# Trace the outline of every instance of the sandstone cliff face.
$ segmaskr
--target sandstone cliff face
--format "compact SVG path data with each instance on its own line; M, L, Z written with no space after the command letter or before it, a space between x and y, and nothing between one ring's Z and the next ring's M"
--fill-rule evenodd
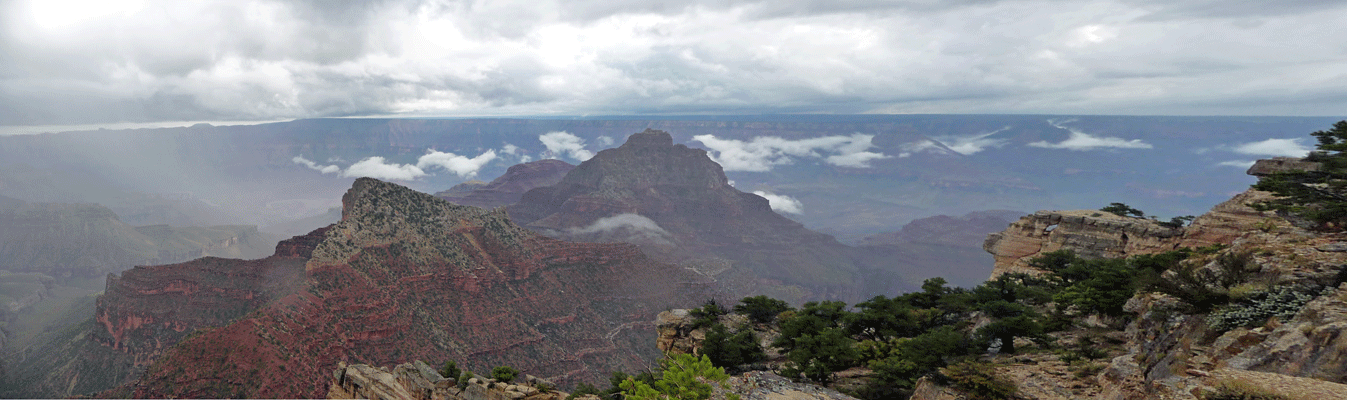
M767 293L796 302L808 298L838 298L856 301L860 296L856 288L883 281L867 277L853 251L831 237L813 231L772 211L767 200L754 194L741 192L729 185L721 166L710 159L704 150L674 144L669 132L649 130L632 135L621 147L604 150L575 168L555 185L529 190L518 204L509 207L510 215L526 226L554 236L583 241L622 241L641 244L645 251L665 261L684 263L716 277L731 292L724 297L736 298L744 294L785 287L792 288ZM724 268L698 268L707 265L724 265Z
M1208 212L1194 219L1190 225L1182 228L1166 228L1149 219L1125 217L1099 211L1085 210L1063 211L1040 211L1022 218L1003 231L989 235L982 247L996 259L991 278L1010 272L1040 273L1028 267L1028 261L1044 253L1065 249L1073 250L1077 255L1093 258L1114 258L1157 253L1185 247L1195 248L1219 244L1229 244L1253 231L1264 232L1293 229L1292 224L1271 211L1260 212L1248 206L1249 203L1270 199L1270 193L1249 189L1215 206Z
M456 186L447 191L436 193L435 196L460 205L473 206L488 209L510 205L518 202L526 192L534 188L550 186L556 184L569 172L576 167L561 160L545 159L512 166L501 176L488 183L478 182L474 184L467 182Z
M689 271L650 260L628 244L576 244L549 239L513 224L502 210L490 211L455 205L403 187L369 179L359 179L343 198L343 218L338 224L298 241L314 246L310 254L295 250L301 243L278 247L278 253L301 254L303 279L288 294L264 304L231 323L190 336L163 352L135 383L101 395L147 397L319 397L327 392L326 382L293 378L326 375L342 361L387 365L409 359L454 360L477 371L504 364L566 384L577 380L600 381L612 370L637 370L658 355L649 315L676 304L685 304L704 298L709 282ZM139 288L140 292L173 292L189 286L168 278ZM162 335L187 322L156 320L151 325ZM156 274L167 277L182 272L178 266Z
M992 278L1005 273L1042 273L1028 266L1028 261L1042 254L1069 248L1080 256L1090 258L1114 258L1137 254L1150 254L1174 249L1183 230L1163 227L1151 220L1118 216L1110 213L1086 210L1070 211L1040 211L1012 223L1005 231L989 235L983 248L994 256L995 262Z

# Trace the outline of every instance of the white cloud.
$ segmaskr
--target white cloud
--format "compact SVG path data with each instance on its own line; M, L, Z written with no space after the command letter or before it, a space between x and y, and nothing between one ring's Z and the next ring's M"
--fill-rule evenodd
M309 168L322 173L323 174L336 173L341 171L340 167L336 165L327 165L325 166L319 165L312 161L304 158L300 156L296 156L291 160L295 163L304 165Z
M1246 169L1253 166L1256 161L1240 161L1237 160L1233 161L1228 161L1220 162L1215 165L1219 166L1225 166Z
M1241 154L1260 156L1289 157L1304 157L1309 153L1311 149L1300 144L1300 139L1274 139L1242 144L1233 148L1233 152Z
M424 155L419 158L416 166L421 169L425 170L432 166L436 166L453 173L463 178L468 178L476 176L477 172L485 165L498 157L494 150L489 150L476 157L470 158L451 153L428 150L427 154Z
M432 174L428 172L434 166L464 178L474 177L483 166L498 157L493 149L471 158L450 153L427 149L427 153L421 156L415 164L403 164L388 162L384 157L376 156L366 158L347 167L344 171L337 165L322 166L301 157L294 157L294 162L323 173L339 173L344 177L367 177L388 180L415 180Z
M612 137L608 136L599 136L594 139L598 145L605 148L610 147L616 142Z
M803 206L801 202L791 196L774 194L763 191L754 191L753 193L768 200L772 210L782 213L796 214L797 215L803 214Z
M1041 141L1029 143L1028 146L1055 149L1064 149L1076 151L1086 151L1104 148L1137 149L1149 149L1153 146L1138 139L1128 140L1115 137L1098 137L1090 135L1075 129L1063 126L1063 124L1071 121L1064 121L1048 120L1050 124L1058 128L1067 130L1071 133L1066 140L1056 143Z
M512 144L507 143L502 147L501 152L502 154L515 155L520 151L520 148Z
M709 155L727 171L747 171L762 172L769 171L776 165L790 164L797 158L816 158L833 165L857 168L867 168L869 161L890 157L881 153L871 152L873 136L857 133L849 136L830 136L807 139L792 140L771 136L757 137L747 142L735 139L720 139L710 134L693 136L693 140L700 142L711 150Z
M548 132L538 137L547 149L544 158L558 158L563 155L579 161L585 161L593 157L593 153L585 148L585 140L564 131Z
M0 63L10 72L0 83L0 122L23 125L137 120L234 119L249 120L361 115L454 116L816 112L1129 114L1194 115L1337 115L1347 104L1347 87L1340 82L1347 59L1331 56L1347 45L1347 35L1334 35L1347 3L1317 0L1259 2L1094 0L766 2L644 1L495 1L470 6L416 1L344 2L194 1L143 0L143 6L110 13L88 1L73 7L52 0L0 1Z
M967 136L943 136L934 138L942 143L950 149L964 155L971 155L993 147L998 148L1005 145L1007 141L1003 139L995 139L989 137L995 134L1009 129L1011 127L1007 126L991 132Z
M920 152L928 152L938 154L950 154L955 152L948 149L941 143L933 140L924 139L918 141L905 143L898 147L901 151L898 156L900 158L905 158Z
M566 233L574 235L599 235L607 237L615 237L627 242L654 242L664 244L671 244L672 235L665 230L652 220L641 215L630 213L625 213L609 217L601 218L590 225L585 227L567 229Z
M342 172L341 176L346 177L366 177L384 180L414 180L427 175L422 169L414 165L408 165L392 163L386 163L383 157L376 156L364 159L352 165Z

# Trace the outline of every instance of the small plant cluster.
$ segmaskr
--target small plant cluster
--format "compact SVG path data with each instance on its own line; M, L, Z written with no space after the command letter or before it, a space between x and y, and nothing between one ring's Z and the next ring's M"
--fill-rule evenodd
M704 381L723 383L730 377L722 368L715 367L706 356L698 358L688 354L680 354L661 360L661 370L659 378L651 382L645 380L629 378L620 383L622 398L629 400L654 400L667 399L696 400L709 399L712 394L712 387ZM738 395L730 394L727 399L739 400Z
M690 310L689 314L694 318L692 325L693 329L697 329L710 327L718 323L719 317L728 314L729 311L715 301L715 299L708 299L701 307Z
M1210 314L1207 318L1207 323L1211 329L1222 332L1241 327L1254 327L1264 324L1271 318L1277 318L1283 321L1289 320L1296 315L1302 307L1313 299L1316 293L1313 289L1294 285L1282 285L1259 291L1253 292L1243 299L1225 306Z
M1143 211L1131 207L1123 203L1116 203L1116 202L1100 209L1100 211L1108 212L1120 216L1142 218L1148 217ZM1186 216L1172 217L1169 221L1156 221L1159 225L1170 228L1180 228L1193 221L1196 217L1190 215ZM1156 220L1156 216L1149 216L1152 220Z
M1008 378L997 372L994 366L985 362L970 361L953 364L940 370L941 375L953 385L964 390L972 400L998 400L1012 398L1016 392L1016 384Z

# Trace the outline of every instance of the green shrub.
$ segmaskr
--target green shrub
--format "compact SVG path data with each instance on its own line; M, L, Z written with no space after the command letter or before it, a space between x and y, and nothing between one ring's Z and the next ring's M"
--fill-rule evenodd
M692 329L697 329L709 327L719 322L719 317L728 313L728 310L721 306L713 299L708 299L701 307L690 310L689 315L694 318L692 325Z
M491 372L493 377L496 381L508 383L517 377L520 371L508 366L498 366L493 368Z
M715 324L707 333L702 345L702 354L707 355L715 366L729 369L745 364L766 360L766 353L759 343L758 339L750 329L743 329L731 335L723 324Z
M777 317L781 313L791 309L788 303L782 300L774 299L764 295L750 297L746 297L740 300L740 304L734 306L733 310L737 313L745 315L754 322L764 324L773 322Z
M573 400L581 396L590 395L602 396L604 392L600 390L592 384L581 382L576 387L565 399L568 400Z
M1341 230L1347 217L1347 185L1347 151L1347 121L1339 121L1329 130L1310 133L1319 141L1315 151L1310 153L1308 159L1319 163L1317 171L1305 171L1299 170L1280 172L1261 177L1252 188L1274 193L1278 197L1271 200L1248 204L1258 211L1274 210L1283 211L1319 224L1320 229Z
M1016 384L998 372L993 365L983 362L965 361L940 369L941 374L955 386L965 391L971 399L980 400L1000 400L1013 398L1016 392Z
M730 377L720 368L714 366L706 355L699 358L686 354L680 354L661 360L661 377L652 384L629 377L620 384L623 398L629 400L644 400L669 399L692 400L709 399L713 388L702 380L722 383ZM738 399L734 394L729 397Z
M462 372L460 368L455 364L457 363L451 360L445 362L441 370L440 371L440 375L448 379L451 378L456 379L460 376Z
M1297 314L1302 307L1314 298L1314 290L1294 285L1283 285L1248 294L1246 298L1221 308L1207 316L1207 322L1210 328L1216 331L1222 332L1241 327L1255 327L1266 323L1270 318L1275 317L1283 321L1289 320Z

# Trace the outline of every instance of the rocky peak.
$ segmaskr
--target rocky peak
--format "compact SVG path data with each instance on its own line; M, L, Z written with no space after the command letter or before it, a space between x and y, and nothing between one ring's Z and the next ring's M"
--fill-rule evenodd
M795 286L789 293L767 293L795 300L822 297L856 299L855 289L863 284L851 249L829 236L808 230L802 225L772 211L765 198L730 187L722 167L701 150L673 143L670 133L654 130L634 134L620 147L604 150L575 168L555 185L529 190L508 212L520 224L552 236L580 241L620 241L642 245L643 250L663 261L683 263L710 275L736 276L742 287L762 295L767 288L756 279L772 280ZM720 281L735 286L728 278Z
M579 185L596 188L601 193L608 193L612 196L629 196L637 192L660 186L679 186L707 190L732 190L721 166L710 159L706 151L673 144L671 135L665 131L647 130L630 136L627 142L617 148L603 150L570 173L557 185Z
M531 233L511 222L503 210L489 211L474 207L460 206L402 186L369 178L359 178L342 198L343 206L343 219L326 231L325 240L315 248L309 261L309 269L346 263L366 248L397 244L403 247L410 259L422 265L444 262L462 266L475 264L460 246L471 235L487 229L494 240L505 245L515 243Z
M599 381L611 370L637 370L658 356L649 314L706 297L714 283L685 269L652 261L631 244L566 243L538 235L512 223L501 208L493 211L458 205L394 184L360 178L343 197L343 219L330 227L284 243L274 257L256 262L216 259L203 262L138 269L117 283L119 298L107 297L107 346L136 352L140 380L98 396L149 397L316 397L324 394L326 382L292 377L325 375L344 360L387 366L411 359L456 361L479 370L505 364L567 384L576 380ZM185 321L179 309L191 306L194 314L220 317L209 321ZM272 271L293 273L294 281L276 281ZM302 258L309 244L314 245L309 258Z

